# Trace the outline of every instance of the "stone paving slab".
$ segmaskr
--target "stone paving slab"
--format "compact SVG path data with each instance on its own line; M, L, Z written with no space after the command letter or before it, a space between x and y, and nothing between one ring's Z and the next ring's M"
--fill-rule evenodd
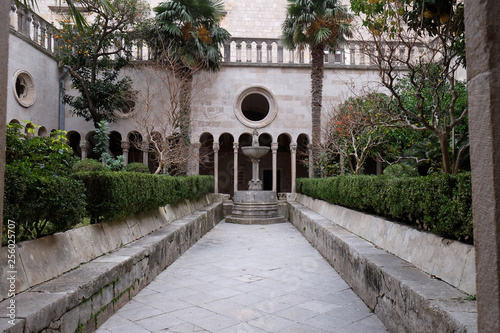
M98 333L117 332L121 333L162 332L230 332L238 333L279 332L317 332L374 333L387 331L383 324L357 296L325 260L290 223L267 225L243 225L221 222L164 271L152 282L99 328Z

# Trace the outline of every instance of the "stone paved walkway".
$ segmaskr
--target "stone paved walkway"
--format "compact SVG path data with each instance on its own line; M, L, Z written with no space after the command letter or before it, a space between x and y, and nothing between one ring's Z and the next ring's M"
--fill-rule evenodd
M163 272L151 283L100 327L97 332L137 333L148 332L232 332L236 333L281 332L293 333L322 332L369 333L386 332L384 325L355 294L326 261L290 223L267 225L241 225L221 222Z

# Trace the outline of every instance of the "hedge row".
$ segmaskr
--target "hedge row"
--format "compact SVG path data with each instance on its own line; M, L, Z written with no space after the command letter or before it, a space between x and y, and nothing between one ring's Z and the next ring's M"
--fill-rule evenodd
M197 176L175 177L132 172L80 172L73 176L85 184L87 199L87 211L90 216L92 223L122 218L134 215L185 199L196 199L212 191L214 186L213 176Z
M470 173L463 173L456 175L449 175L445 174L421 177L409 177L397 178L381 176L342 176L323 179L297 179L297 192L318 199L334 204L365 212L408 224L412 226L424 229L440 235L469 243L473 242L471 179Z

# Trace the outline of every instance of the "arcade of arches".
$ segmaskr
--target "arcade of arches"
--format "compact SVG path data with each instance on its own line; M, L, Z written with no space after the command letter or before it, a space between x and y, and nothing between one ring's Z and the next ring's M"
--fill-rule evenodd
M242 133L236 139L232 134L224 133L215 139L213 134L205 132L200 136L198 141L192 144L194 160L199 161L190 174L211 175L215 176L215 192L233 195L235 190L246 190L252 174L251 162L249 158L242 154L240 147L251 145L252 137L250 132ZM307 134L300 134L296 139L286 133L281 133L275 137L267 133L260 133L259 138L259 145L270 147L270 152L261 159L259 177L263 183L264 190L273 190L277 192L295 192L295 178L308 177L312 172L312 168L308 163L311 151ZM147 164L152 172L156 169L157 163L153 154L148 151L147 143L142 140L142 135L137 132L131 132L124 136L116 131L112 131L109 140L109 149L114 156L123 155L126 163L137 162ZM73 150L81 159L97 157L93 151L95 145L94 132L89 132L82 138L79 132L72 131L67 134L68 141Z

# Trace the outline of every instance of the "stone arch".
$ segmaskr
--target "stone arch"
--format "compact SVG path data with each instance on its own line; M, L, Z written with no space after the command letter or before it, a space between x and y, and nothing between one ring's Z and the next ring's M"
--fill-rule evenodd
M264 146L266 146L271 147L272 141L273 143L273 139L272 135L266 132L259 134L259 145Z
M50 132L50 136L52 137L56 135L57 131L56 129L52 129Z
M109 144L108 148L112 155L112 156L116 157L122 155L123 155L123 151L121 143L122 143L122 136L119 132L115 131L112 131L109 136Z
M9 123L10 124L20 124L20 121L16 119L12 119Z
M234 155L233 144L235 141L233 135L227 132L225 132L220 135L218 140L219 144L218 161L218 189L220 193L232 194L234 185Z
M280 192L291 192L292 187L291 182L292 173L291 172L291 160L290 145L293 141L291 135L287 133L281 133L277 138L278 147L277 154L277 170L278 174L277 191Z
M79 157L80 158L82 157L82 153L80 145L81 139L81 134L75 131L69 131L66 136L69 146L72 148L74 155Z
M307 178L310 174L309 170L313 166L309 164L310 156L309 152L310 150L309 146L311 141L308 135L302 132L297 138L296 166L297 170L297 178Z
M85 139L87 147L87 158L98 159L99 159L100 156L96 153L94 151L97 141L95 137L96 132L95 131L91 131L86 134Z
M128 162L127 160L128 165L130 163L138 162L136 163L143 163L143 155L142 148L143 136L137 131L132 131L127 134L127 138L129 145Z
M29 137L31 137L35 135L35 127L32 122L27 122L25 126L25 134Z
M38 129L38 136L44 136L42 137L49 136L49 132L47 131L46 127L42 126Z
M211 133L205 132L200 135L199 143L200 141L199 173L201 175L214 175L214 150L213 152L214 137Z
M238 139L239 146L240 148L244 146L251 146L252 142L252 134L248 132L241 133Z

